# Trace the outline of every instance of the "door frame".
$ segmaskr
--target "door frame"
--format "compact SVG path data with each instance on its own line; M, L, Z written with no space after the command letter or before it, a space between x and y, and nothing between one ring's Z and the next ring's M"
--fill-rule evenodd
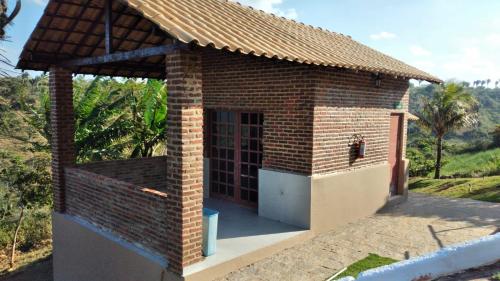
M206 114L206 124L207 128L205 131L207 135L206 138L206 143L208 147L207 155L210 161L208 176L209 189L209 197L229 201L237 204L241 206L248 207L254 209L258 208L259 201L257 199L257 203L251 203L241 199L241 130L241 113L261 114L265 117L264 113L260 110L256 110L250 109L251 110L223 108L216 107L214 108L205 108ZM212 181L212 122L213 122L211 117L213 112L220 112L230 112L235 113L235 126L234 143L235 147L234 164L234 197L226 196L213 192L211 187ZM263 142L263 136L261 136L261 142ZM264 132L264 125L261 126ZM262 150L262 157L264 153ZM257 188L257 193L259 192Z
M401 178L402 174L401 172L403 161L402 157L403 155L404 135L404 131L405 113L399 112L391 112L390 116L391 120L393 116L399 116L398 126L397 131L398 129L398 137L397 135L398 143L396 149L396 166L397 168L395 184L396 182L396 193L391 195L391 197L401 195L403 194L401 186ZM391 170L391 176L389 184L389 188L392 181L392 168ZM391 125L389 129L389 133L391 136ZM390 143L389 146L390 148Z

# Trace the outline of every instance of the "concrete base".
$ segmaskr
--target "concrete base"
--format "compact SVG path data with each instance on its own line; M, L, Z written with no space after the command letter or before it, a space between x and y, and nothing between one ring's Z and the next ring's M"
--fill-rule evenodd
M54 281L138 281L153 281L180 280L180 276L175 275L166 270L167 262L161 257L153 253L148 252L118 238L112 234L103 231L80 219L66 215L53 213L53 244L54 248L53 255Z
M260 169L259 172L259 201L258 212L260 216L292 225L308 229L310 228L311 184L311 177L289 173Z
M319 232L327 231L364 217L372 215L382 208L389 200L390 169L388 163L341 173L313 176L306 176L289 173L273 171L263 169L259 170L259 216L264 217ZM407 188L408 160L402 160L400 179L398 191L400 195L391 202L400 202L405 201L408 193Z
M398 191L398 195L403 196L406 200L408 197L409 174L409 170L410 160L406 159L402 159L401 162L399 174Z
M388 164L383 164L348 172L321 176L315 176L312 178L311 197L311 229L317 232L322 232L330 230L361 218L369 216L374 214L386 204L389 198L389 192L390 172Z

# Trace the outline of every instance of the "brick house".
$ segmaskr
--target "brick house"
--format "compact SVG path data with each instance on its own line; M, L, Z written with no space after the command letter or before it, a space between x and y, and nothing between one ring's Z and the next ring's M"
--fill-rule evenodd
M404 200L407 192L407 161L405 157L409 78L441 83L439 79L354 41L348 36L309 26L223 0L122 0L50 0L40 21L24 48L17 66L22 69L49 71L52 106L52 163L54 194L54 280L206 280L222 275L311 236L374 213L388 203ZM168 87L167 156L83 164L75 162L72 74L81 74L166 79ZM202 256L202 206L220 211L217 254L206 258ZM360 155L361 139L365 144L365 152Z

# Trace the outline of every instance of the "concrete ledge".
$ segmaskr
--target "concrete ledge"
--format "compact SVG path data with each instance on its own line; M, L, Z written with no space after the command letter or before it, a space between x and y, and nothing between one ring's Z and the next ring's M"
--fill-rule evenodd
M168 264L164 258L123 240L110 233L106 232L79 218L53 212L53 240L54 250L53 255L54 281L86 281L90 280L97 281L148 281L181 280L166 270Z
M374 281L397 280L405 280L412 281L417 280L421 281L432 280L439 277L463 271L471 268L475 268L495 263L500 259L500 232L498 234L481 238L473 241L445 248L436 252L426 255L408 260L362 272L357 279L349 277L338 280L341 281Z
M184 281L202 281L211 280L222 277L234 271L254 263L280 251L292 247L313 237L314 235L312 231L304 231L303 233L283 241L261 249L254 251L231 260L211 267L189 275L184 276Z

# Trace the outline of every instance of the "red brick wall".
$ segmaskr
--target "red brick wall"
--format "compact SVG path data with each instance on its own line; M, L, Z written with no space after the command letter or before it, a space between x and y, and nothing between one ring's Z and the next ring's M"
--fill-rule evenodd
M205 49L203 55L203 102L206 109L238 110L263 113L265 121L264 128L263 146L264 152L263 167L266 168L307 174L311 173L312 148L313 92L314 86L311 79L312 71L310 66L290 62L286 62L224 52L211 49Z
M316 71L317 81L314 115L314 137L313 174L322 174L343 171L356 168L384 163L388 160L390 117L391 112L403 112L408 110L408 80L386 77L382 79L381 87L377 88L371 74L362 72L356 73L345 71L335 71L321 68ZM349 140L353 134L360 134L364 136L367 144L366 157L362 159L355 159L354 152L349 146ZM403 102L403 110L395 110L393 105L398 102ZM406 140L406 120L405 122L405 142Z
M213 50L205 49L203 53L203 102L206 109L255 111L264 113L264 168L308 174L322 174L379 164L387 161L390 112L394 112L394 102L403 101L403 113L408 107L408 80L383 77L380 89L376 87L371 73L339 70L323 67L311 66ZM367 158L355 161L350 155L349 139L355 133L364 134L368 143ZM406 121L405 123L405 141L406 139ZM208 150L204 154L208 158Z
M51 110L50 114L52 134L52 143L51 147L52 151L52 169L54 208L55 212L64 212L65 208L65 189L64 168L74 166L76 162L74 139L74 130L75 125L73 103L73 92L72 71L61 68L54 67L50 69L49 81L51 102Z
M108 177L144 187L164 191L166 190L166 165L167 157L152 157L150 158L141 158L124 160L110 161L106 161L84 164L78 166L79 168Z
M179 273L183 273L183 268L202 259L202 213L203 191L203 120L201 54L197 50L178 50L166 56L166 64L168 96L167 143L167 167L166 171L168 202L168 221L165 227L169 236L168 255L170 270Z
M167 195L161 192L145 188L129 183L97 174L79 168L67 168L65 172L66 188L66 213L73 216L79 217L115 234L127 241L145 248L165 257L167 252L167 245L169 241L166 229L167 221Z

